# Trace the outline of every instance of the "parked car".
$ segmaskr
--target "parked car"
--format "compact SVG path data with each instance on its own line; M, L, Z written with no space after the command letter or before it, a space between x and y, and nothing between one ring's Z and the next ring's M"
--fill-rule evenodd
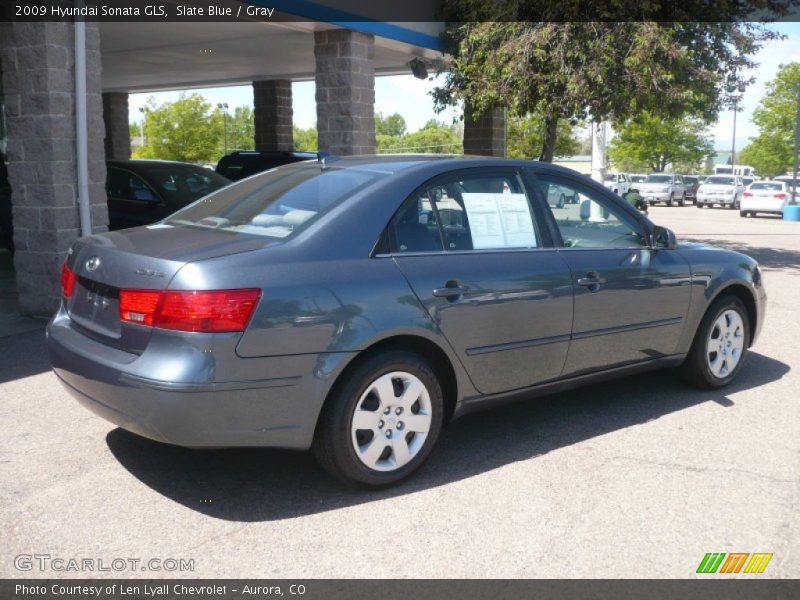
M713 207L714 204L718 204L723 207L738 209L744 192L744 187L740 177L732 175L713 175L706 178L705 182L699 187L697 193L696 205L699 209L705 206Z
M318 158L318 153L314 152L288 151L235 151L222 157L216 167L216 172L224 176L231 181L237 181L241 179L279 166Z
M345 158L331 164L303 163L281 167L218 190L155 225L82 237L70 249L62 273L62 301L47 329L47 346L55 375L81 404L118 426L148 438L189 447L267 446L313 450L324 467L341 480L369 487L396 483L416 471L430 454L445 423L474 410L662 367L680 367L689 381L703 388L721 388L736 378L761 327L765 295L757 262L744 254L694 243L678 244L672 231L656 225L614 193L573 171L544 163L516 160L405 155ZM553 211L546 199L552 186L570 191L580 199L577 210Z
M109 217L109 229L115 230L151 224L160 220L200 198L229 184L228 179L204 167L182 162L155 160L129 160L125 161L107 161L106 189Z
M605 175L603 184L606 188L619 195L624 197L632 188L631 182L626 173L609 173Z
M696 201L697 191L701 183L701 179L704 179L700 176L694 175L686 175L682 176L685 186L686 200Z
M643 198L650 204L662 202L669 206L684 206L686 202L686 191L684 183L680 175L661 173L654 173L647 176L644 182L638 184L639 191Z
M634 186L635 187L639 187L634 184L638 184L643 182L646 180L647 176L646 174L628 174L628 177L631 182Z
M578 202L578 196L573 191L566 188L561 188L558 186L552 186L548 188L547 201L551 207L564 208L567 203L574 204Z
M773 180L771 181L755 181L743 194L740 209L740 216L745 217L756 216L757 213L783 214L783 207L789 203L794 194L795 201L800 201L800 191L792 192L789 182Z

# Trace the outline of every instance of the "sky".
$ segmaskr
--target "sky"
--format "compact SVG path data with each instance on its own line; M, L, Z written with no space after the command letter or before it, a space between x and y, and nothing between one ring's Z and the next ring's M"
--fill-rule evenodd
M433 118L449 123L460 116L459 110L450 108L437 115L429 92L442 81L418 80L411 75L375 77L375 110L386 115L398 112L405 118L408 131L416 131ZM759 64L752 73L756 80L745 92L741 104L741 111L737 114L736 133L736 147L738 151L759 132L751 120L753 111L766 91L766 84L775 77L780 65L791 62L800 62L800 22L774 24L773 28L785 35L786 39L767 43L753 59ZM292 87L293 95L294 122L298 127L307 128L315 125L316 115L313 81L305 82L295 82ZM227 102L231 108L242 105L253 106L252 89L250 85L191 90L203 95L213 105L219 102ZM709 128L717 150L730 150L733 133L733 112L725 111L719 115L718 121ZM170 91L144 94L133 94L129 97L130 107L130 118L137 121L141 119L139 108L144 105L148 97L152 96L159 102L176 100L180 92Z

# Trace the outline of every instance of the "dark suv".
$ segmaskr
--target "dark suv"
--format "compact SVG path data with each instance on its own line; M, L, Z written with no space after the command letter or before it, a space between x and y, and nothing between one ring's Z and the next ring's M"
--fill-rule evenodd
M260 172L282 165L318 158L318 154L314 152L296 151L235 151L222 157L216 167L216 172L232 181L236 181Z

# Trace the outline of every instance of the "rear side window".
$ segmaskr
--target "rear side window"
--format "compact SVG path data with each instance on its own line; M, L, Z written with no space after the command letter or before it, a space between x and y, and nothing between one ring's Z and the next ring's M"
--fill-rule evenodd
M462 174L439 180L407 199L390 224L390 244L394 253L538 248L540 239L527 195L517 173L467 177Z
M279 239L288 238L316 220L341 202L388 175L384 172L371 171L367 169L326 167L316 164L304 164L270 171L222 189L175 213L165 221L166 224L218 229L271 237Z

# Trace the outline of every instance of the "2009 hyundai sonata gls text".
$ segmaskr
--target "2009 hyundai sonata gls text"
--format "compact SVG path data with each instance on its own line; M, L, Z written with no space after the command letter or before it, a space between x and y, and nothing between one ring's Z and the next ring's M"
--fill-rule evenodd
M375 486L396 482L414 472L429 455L445 422L476 408L658 367L680 366L690 381L704 387L723 387L735 378L762 324L765 296L757 263L745 255L696 244L678 245L671 231L657 226L605 188L569 170L535 162L474 158L395 156L304 162L261 173L211 194L155 225L81 238L71 249L62 274L63 302L48 328L48 347L55 374L82 404L120 427L155 440L193 447L266 446L313 450L329 472L346 481ZM546 201L553 186L580 200L558 209Z

